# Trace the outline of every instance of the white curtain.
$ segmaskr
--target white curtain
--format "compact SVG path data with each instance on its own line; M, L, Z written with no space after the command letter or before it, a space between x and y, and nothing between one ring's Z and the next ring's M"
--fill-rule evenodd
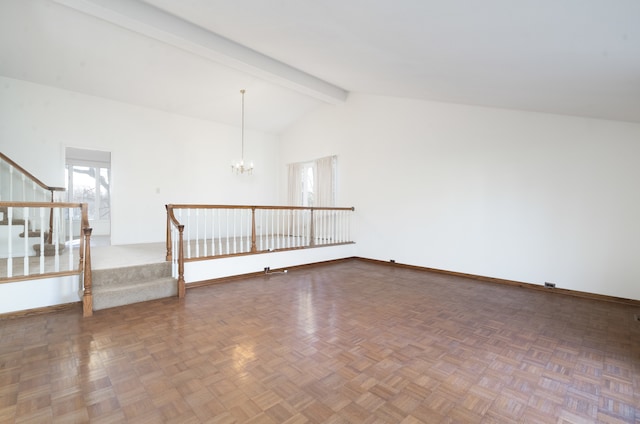
M316 191L315 196L315 206L322 207L335 207L335 189L336 183L335 179L337 156L333 155L315 160L314 186Z
M303 163L293 163L287 165L288 169L288 205L293 206L298 206L302 205L302 173Z
M311 162L304 162L288 164L288 205L297 206L303 205L305 196L302 191L307 190L313 193L313 206L320 207L331 207L335 206L336 188L336 177L337 155L317 159ZM310 170L310 167L313 171L313 183L312 187L305 187L303 183L305 177L302 173Z

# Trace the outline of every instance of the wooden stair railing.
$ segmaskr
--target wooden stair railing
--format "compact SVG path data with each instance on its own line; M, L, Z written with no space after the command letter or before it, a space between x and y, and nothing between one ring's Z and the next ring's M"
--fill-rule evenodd
M19 199L13 198L5 199L6 196L0 196L0 200L17 201L27 201L24 187L25 179L29 180L35 185L41 188L44 193L48 192L47 198L53 203L55 200L55 193L65 191L65 187L58 187L46 185L44 183L7 156L0 151L0 163L5 162L9 167L10 171L10 175L12 175L14 169L23 176L23 198ZM48 237L48 243L52 243L53 214L51 212L50 217ZM7 185L11 187L12 181ZM36 201L36 199L32 199L31 200Z
M9 188L9 192L13 193L13 174L15 170L22 176L17 179L22 181L22 199L5 199L6 196L0 196L0 203L3 209L14 208L25 208L25 210L40 208L49 208L48 230L46 234L46 244L41 242L39 246L41 258L40 272L36 274L28 274L28 264L29 258L27 254L22 258L25 272L20 276L16 277L0 276L0 283L7 280L15 281L36 278L43 278L79 274L83 289L82 301L83 305L83 316L87 317L92 315L93 310L91 257L90 240L92 229L89 225L88 214L88 205L84 203L72 203L56 202L55 193L65 191L65 188L47 185L0 151L0 165L6 164L9 171L8 175L9 181L3 184ZM54 238L54 209L68 208L70 213L72 208L80 208L81 212L79 235L79 248L78 252L79 260L78 268L52 272L44 270L45 246L55 244L55 254L58 254L58 240ZM32 201L26 200L26 180L30 180L33 187ZM25 247L30 234L28 217L24 216L24 229ZM35 190L38 186L42 191L43 201L37 201ZM5 260L9 268L13 262L13 257L9 257ZM40 236L45 233L41 229ZM58 257L54 257L54 261L58 261Z
M8 246L5 256L0 257L0 284L7 282L15 282L36 279L60 277L74 275L79 275L83 286L83 315L88 316L92 315L91 306L92 295L91 284L91 262L90 239L91 231L88 218L88 207L87 203L45 202L0 202L0 209L8 211L8 215L2 224L9 236L13 233L13 229L22 230L24 236L18 247L13 251L12 241L7 240ZM40 223L44 226L46 213L56 217L50 231L54 245L46 244L43 227L35 231L40 237L31 237L29 216L31 211L39 212ZM25 210L25 219L17 219L14 224L12 217L14 210ZM78 241L77 263L75 261L73 233L81 235ZM79 222L72 219L74 209L80 209L81 218ZM21 264L22 269L18 268L14 269L14 264ZM32 245L34 252L28 251ZM31 245L31 240L37 243ZM64 217L66 211L68 218Z

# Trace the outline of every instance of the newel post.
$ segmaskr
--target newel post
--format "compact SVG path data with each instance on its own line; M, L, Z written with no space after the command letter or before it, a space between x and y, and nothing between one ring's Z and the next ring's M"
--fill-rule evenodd
M84 259L84 269L83 284L84 288L83 301L83 317L91 317L93 312L92 289L92 279L91 260L90 239L92 231L92 228L83 228L85 252Z
M255 214L256 206L252 207L252 223L251 244L251 253L255 253L257 252L256 239L256 229Z
M178 298L184 298L186 293L186 289L184 277L184 256L183 237L184 225L179 225L178 228L179 232L178 255Z
M172 259L172 242L171 227L171 223L169 209L169 205L165 205L165 207L167 214L166 237L166 261L170 262Z

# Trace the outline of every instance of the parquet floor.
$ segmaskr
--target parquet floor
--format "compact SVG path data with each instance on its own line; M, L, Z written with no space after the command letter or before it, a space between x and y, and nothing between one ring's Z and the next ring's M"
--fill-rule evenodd
M640 423L640 322L635 320L633 307L491 284L354 260L189 290L185 300L169 299L99 311L85 320L78 310L0 321L0 423L125 423L454 423Z

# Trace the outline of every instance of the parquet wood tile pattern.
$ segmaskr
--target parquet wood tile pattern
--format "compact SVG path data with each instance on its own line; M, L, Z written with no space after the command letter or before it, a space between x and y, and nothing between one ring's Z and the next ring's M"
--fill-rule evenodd
M632 306L601 302L354 260L189 290L185 300L168 299L98 311L91 318L82 319L80 309L0 321L0 423L292 423L640 423L640 323Z

